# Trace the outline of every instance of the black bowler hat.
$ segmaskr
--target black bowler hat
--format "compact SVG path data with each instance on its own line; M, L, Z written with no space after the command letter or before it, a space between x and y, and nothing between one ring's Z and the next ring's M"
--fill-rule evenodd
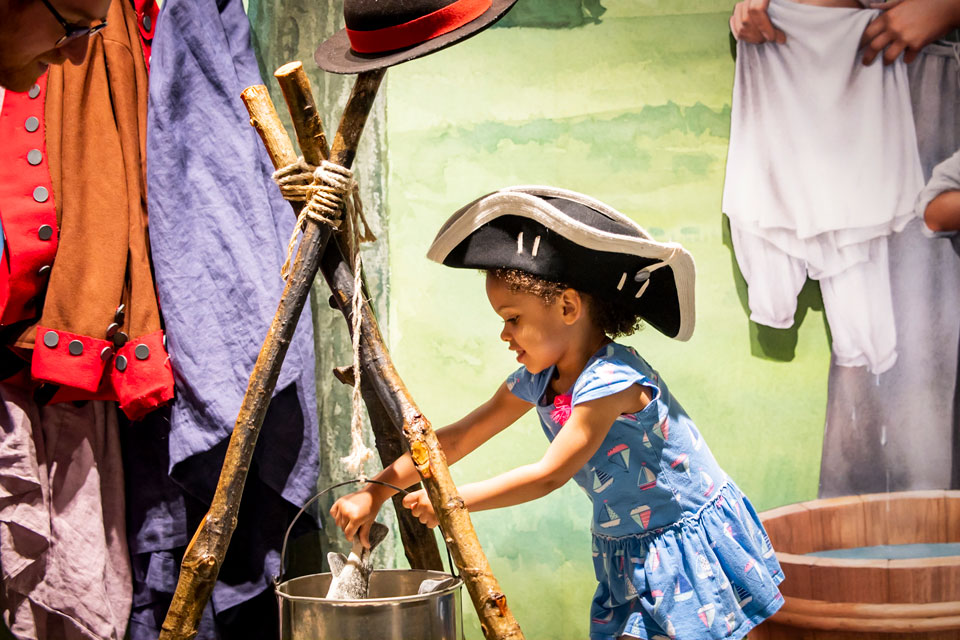
M320 68L333 73L350 74L387 67L429 54L472 36L496 22L512 7L516 0L344 0L344 15L346 27L322 43L315 52L315 60Z
M627 217L597 200L576 192L545 186L518 186L499 190L475 200L459 210L441 228L427 254L427 258L451 267L481 269L516 268L547 280L566 284L578 290L614 299L634 310L648 323L672 339L687 340L693 333L695 321L694 285L695 268L692 256L678 243L658 243L642 228Z

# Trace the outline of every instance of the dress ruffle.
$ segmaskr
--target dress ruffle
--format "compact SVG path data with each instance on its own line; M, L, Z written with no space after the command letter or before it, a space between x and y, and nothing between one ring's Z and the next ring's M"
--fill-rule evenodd
M614 640L622 635L649 640L686 637L741 638L752 628L778 610L784 601L777 587L783 576L769 540L753 507L732 481L728 481L711 501L696 513L670 526L641 535L610 538L600 535L593 535L594 566L599 583L591 608L591 640Z

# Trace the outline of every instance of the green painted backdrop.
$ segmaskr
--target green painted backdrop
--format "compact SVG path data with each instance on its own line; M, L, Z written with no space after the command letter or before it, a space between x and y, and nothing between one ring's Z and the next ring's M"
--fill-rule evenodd
M510 27L493 29L441 53L391 69L387 75L386 143L389 246L389 341L397 366L426 415L438 426L456 419L487 398L516 365L499 337L499 320L486 304L481 274L444 268L423 258L435 231L457 207L488 191L512 184L551 184L585 192L620 209L661 240L681 241L697 262L697 330L689 343L673 342L649 328L628 339L663 375L702 431L718 459L760 509L816 497L829 353L822 312L815 287L804 292L799 331L762 330L748 322L743 283L735 266L720 210L733 74L727 22L731 0L688 0L681 4L663 0L588 2L560 16L548 3L520 0ZM528 638L586 638L589 600L595 585L589 549L588 499L572 484L539 501L509 509L474 514L473 519L486 553ZM456 482L469 482L537 459L547 443L532 415L453 468ZM467 603L467 637L481 638L472 610Z

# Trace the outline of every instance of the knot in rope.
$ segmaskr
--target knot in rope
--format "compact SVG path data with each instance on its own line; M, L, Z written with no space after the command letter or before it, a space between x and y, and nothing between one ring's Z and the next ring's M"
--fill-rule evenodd
M320 224L326 224L333 229L341 229L341 211L345 209L349 235L351 254L356 254L360 242L371 242L376 239L365 217L359 195L359 188L350 169L326 160L318 166L310 165L301 156L297 161L274 172L273 177L285 200L304 202L288 245L287 256L280 273L284 280L288 279L293 255L299 233L304 229L307 219Z

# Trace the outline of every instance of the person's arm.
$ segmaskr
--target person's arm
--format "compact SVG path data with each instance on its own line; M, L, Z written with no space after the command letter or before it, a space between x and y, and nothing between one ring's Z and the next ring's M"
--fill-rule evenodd
M954 155L942 161L933 169L931 177L918 196L915 209L916 214L924 219L927 234L932 235L960 231L960 151L957 151Z
M460 494L470 512L516 505L545 496L570 480L577 471L584 466L600 446L617 417L624 413L636 411L639 403L643 408L650 400L650 392L645 388L635 386L621 392L576 405L570 417L538 462L516 468L489 479L460 487ZM405 496L403 503L420 521L429 526L436 526L437 519L427 494L422 490Z
M960 191L945 191L933 199L926 208L924 214L924 221L927 227L935 233L956 231L960 231Z
M768 42L785 43L786 39L784 32L773 25L769 18L767 9L769 4L769 0L742 0L736 4L729 21L731 32L736 39L755 44L760 44Z
M870 65L882 51L884 64L891 64L903 53L906 64L912 62L924 47L947 33L950 29L960 27L960 0L893 0L885 3L872 3L870 7L884 10L868 24L861 38L861 43L864 47L863 64Z
M515 396L504 383L489 400L460 420L436 431L437 436L447 461L451 465L461 459L520 418L533 406ZM330 514L350 542L359 531L361 543L368 547L369 529L383 503L396 492L388 487L371 483L361 489L339 499L331 508ZM420 478L409 453L404 454L372 479L406 488L418 482Z

